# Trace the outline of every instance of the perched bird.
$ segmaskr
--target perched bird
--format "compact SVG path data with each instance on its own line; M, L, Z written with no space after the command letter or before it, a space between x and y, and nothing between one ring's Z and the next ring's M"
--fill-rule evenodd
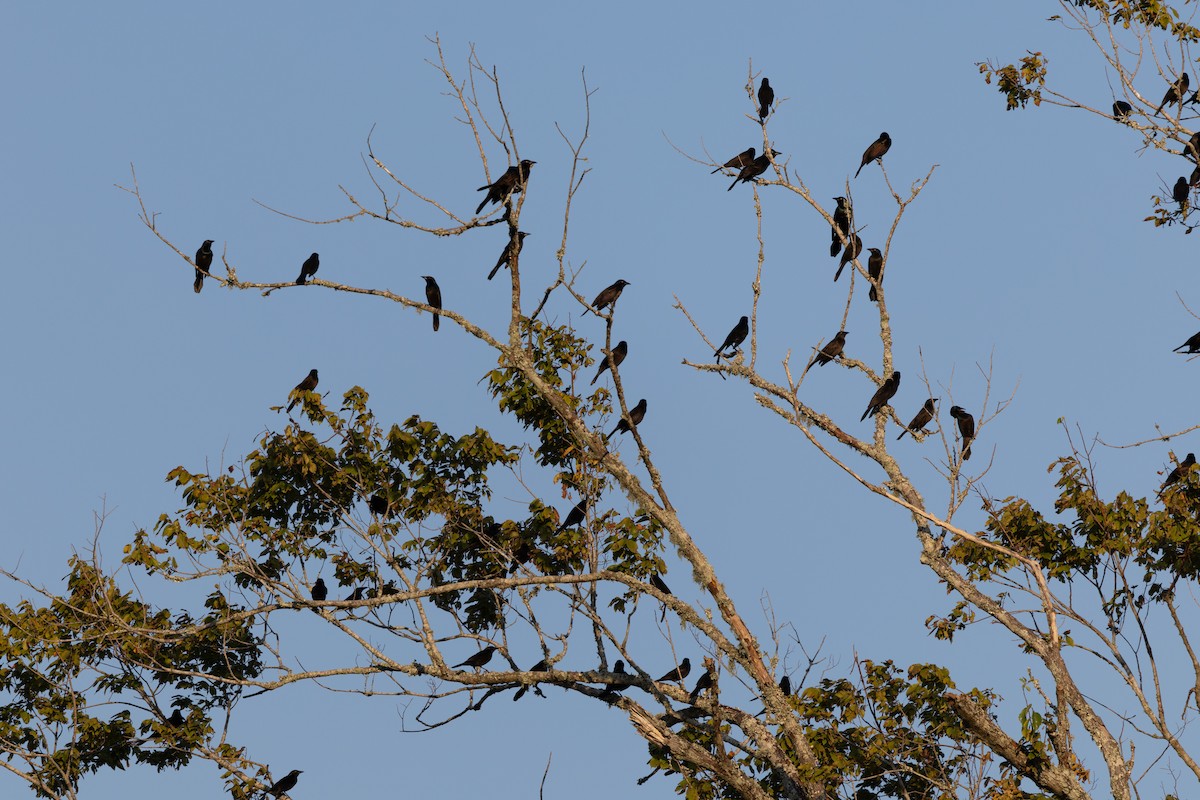
M852 206L847 198L839 196L834 198L837 203L837 207L833 215L832 240L830 251L830 256L835 258L842 248L843 238L848 238L852 227Z
M867 408L860 419L862 422L869 415L875 415L888 403L898 390L902 374L898 371L893 371L890 377L885 380L878 388L869 402Z
M657 574L652 574L649 579L649 583L655 588L666 595L672 595L671 591L663 579Z
M185 722L181 709L175 708L166 721L169 726L173 728L178 728L183 726Z
M528 670L530 672L548 672L553 670L547 659L544 658ZM515 694L512 698L514 702L519 700L526 694L530 687L528 684L522 684L521 688ZM533 687L536 694L543 697L545 696L535 684Z
M565 519L556 530L556 534L566 529L576 527L582 523L585 519L587 507L587 500L585 498L572 507Z
M196 251L194 263L195 263L195 278L193 286L195 292L200 293L203 286L204 279L209 272L214 256L211 246L214 240L205 240L200 248Z
M428 305L440 310L442 307L442 297L440 288L434 277L430 276L422 276L426 283L425 290ZM436 311L433 315L432 325L434 332L438 331L440 324L440 316Z
M936 412L935 404L938 400L935 398L931 398L926 400L922 407L908 424L902 432L897 436L897 440L901 439L908 433L925 433L924 428L933 418Z
M606 691L619 693L626 688L626 684L620 683L606 683ZM612 673L620 675L626 675L625 665L623 660L617 660L613 666Z
M975 436L975 421L972 415L959 406L952 406L950 412L951 416L957 420L959 430L962 440L962 461L969 460L971 453L971 444Z
M463 662L452 666L452 670L464 666L479 669L488 663L497 649L496 646L489 645Z
M1185 154L1198 161L1200 161L1200 131L1199 131L1190 137L1185 147Z
M847 331L840 331L820 350L815 359L817 365L823 366L841 355L844 349Z
M1121 120L1126 120L1132 112L1132 107L1127 101L1118 100L1113 103L1112 110L1114 118Z
M764 173L770 167L770 157L781 155L779 152L772 149L767 153L762 154L746 165L742 167L735 179L727 190L729 191L740 182L754 182L756 178Z
M319 258L318 254L314 252L304 262L300 273L296 281L296 285L306 285L307 280L315 275L319 267Z
M884 262L881 250L878 248L868 248L871 254L868 260L868 275L875 283L879 283L882 277ZM876 303L878 300L876 284L872 284L869 291L869 300Z
M388 509L388 501L383 495L375 494L370 497L368 501L368 506L371 512L377 515L384 515Z
M328 589L322 578L318 577L311 590L311 596L314 601L323 602L328 598Z
M593 378L590 385L594 385L604 372L623 363L626 357L628 349L626 341L621 340L612 351L611 355L607 355L603 358L596 374Z
M1189 186L1193 188L1200 186L1200 165L1196 166L1189 177Z
M643 397L634 408L630 409L627 418L623 417L618 423L614 430L606 436L606 440L617 433L622 432L627 432L641 423L645 415L647 407L647 401Z
M1160 494L1172 485L1176 483L1197 463L1193 453L1188 453L1185 459L1176 466L1170 473L1160 489Z
M763 77L757 93L757 97L759 104L758 114L760 118L760 122L765 120L765 118L768 114L774 99L774 92L767 78Z
M522 190L528 179L531 166L538 163L530 160L522 160L519 165L511 166L493 183L480 187L477 191L487 191L487 194L474 213L479 214L488 203L501 203L511 194Z
M707 668L703 674L698 679L694 688L689 694L689 702L695 703L699 696L705 689L709 689L715 685L715 677L711 668Z
M1186 354L1192 354L1200 352L1200 331L1191 337L1178 347L1173 350L1173 352L1178 352L1187 347Z
M856 172L855 177L860 173L862 168L872 161L881 159L890 149L892 143L891 136L885 131L879 135L878 139L871 143L863 154L860 166Z
M264 796L268 794L278 798L295 787L298 781L298 776L303 772L300 770L293 770L276 782L269 788L265 791Z
M318 382L318 370L312 369L304 379L294 387L293 393L299 393L310 392L316 389ZM292 409L301 398L298 396L293 398L286 410L290 412Z
M1185 213L1190 192L1190 187L1187 178L1182 176L1177 179L1172 191L1172 197L1175 202L1179 204L1181 213Z
M361 601L365 599L367 590L366 587L357 587L346 599L346 601Z
M710 175L727 168L740 169L754 161L756 153L756 147L751 147L732 158L719 167L713 170Z
M657 683L678 681L681 682L687 677L690 672L691 666L689 658L685 657L676 668L656 680Z
M1182 101L1187 91L1190 81L1188 74L1184 72L1180 76L1167 90L1159 107L1155 109L1155 114L1160 113L1164 107Z
M714 351L718 361L719 361L725 351L732 347L735 354L741 344L749 334L749 324L747 316L742 316L734 327L729 333L721 346Z
M784 675L780 680L778 685L781 692L786 696L790 696L792 692L792 689L789 675Z
M597 313L616 302L625 287L631 284L623 279L619 279L611 285L607 287L598 294L593 301L589 310L594 309Z
M835 282L839 279L845 266L850 263L861 254L863 247L863 243L861 237L857 234L852 234L849 238L849 246L843 251L839 266L835 274Z
M523 247L524 240L529 234L525 232L519 231L516 234L515 245L514 249L514 239L510 238L506 244L495 265L486 278L491 281L499 270L508 265L510 261L510 257L518 255Z

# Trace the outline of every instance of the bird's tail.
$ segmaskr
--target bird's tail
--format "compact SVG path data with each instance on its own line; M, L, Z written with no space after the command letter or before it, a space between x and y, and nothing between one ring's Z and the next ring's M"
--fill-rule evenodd
M741 178L735 177L734 181L731 184L728 188L727 191L731 191L734 186L736 186L740 179Z
M202 274L197 274L196 278L193 285L194 291L195 293L199 293L202 291L204 278Z
M487 277L488 281L492 280L502 266L506 263L504 259L501 259L489 273Z
M869 300L873 302L878 302L877 292L875 286L871 286L869 292Z
M835 274L834 280L836 283L839 279L842 272L848 261L842 261L839 266Z
M969 460L971 455L971 447L967 446L963 451L962 458L963 461Z
M303 269L299 276L296 280L296 285L306 285L306 277Z
M476 210L475 214L479 215L488 202L489 197L485 197L483 201L479 205ZM480 188L479 191L490 188L485 186Z
M864 164L860 164L860 166L856 172L854 177L857 178L862 169L865 164L864 162Z
M897 442L898 441L904 437L909 431L909 430L910 429L906 428L896 437Z
M435 332L439 330L440 324L440 315L435 313L433 316L432 327Z
M835 233L830 248L830 257L836 257L842 248L841 238Z

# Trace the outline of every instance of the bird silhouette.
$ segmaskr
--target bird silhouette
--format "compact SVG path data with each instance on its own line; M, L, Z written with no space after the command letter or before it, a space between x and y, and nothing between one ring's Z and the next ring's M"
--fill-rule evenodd
M784 675L780 680L778 685L781 692L786 696L791 696L792 690L790 676Z
M656 680L656 683L673 682L677 681L681 682L687 677L690 672L691 666L689 658L685 657L677 667Z
M717 358L718 362L728 349L732 346L734 354L747 337L749 332L749 324L747 316L742 316L734 327L729 333L720 347L713 352Z
M604 372L611 369L613 367L618 366L625 360L628 350L627 342L622 340L613 349L610 355L606 354L602 360L597 372L593 378L590 385L594 385Z
M839 279L845 266L850 263L861 254L863 247L863 243L861 237L857 234L852 234L849 238L849 246L843 251L839 266L835 274L835 282Z
M899 440L909 433L925 433L924 429L927 424L933 419L936 412L935 404L937 399L931 398L926 400L922 407L896 438Z
M863 154L860 166L856 172L855 177L856 179L862 168L872 161L881 159L890 149L892 142L891 138L885 130L879 135L878 139L871 143Z
M466 666L476 669L481 668L488 663L498 648L491 644L464 661L451 667L453 669Z
M732 158L719 167L713 170L710 174L714 174L725 169L730 168L739 170L754 161L756 153L756 147L751 147Z
M612 673L623 676L628 674L625 669L625 663L621 660L617 660L612 669ZM623 691L627 685L623 683L606 683L606 691L618 693Z
M971 453L971 444L975 436L975 421L972 415L959 406L955 405L950 410L951 415L957 422L962 441L962 461L969 460Z
M294 788L298 781L298 776L303 772L300 770L293 770L277 781L269 788L264 793L264 795L271 795L277 798Z
M878 388L869 402L867 408L860 419L862 422L869 415L875 415L887 405L898 389L902 374L898 371L893 371L890 377L885 380Z
M661 576L656 573L651 575L649 578L649 583L656 589L666 595L672 595L671 591Z
M782 154L772 149L769 153L764 153L756 158L748 164L742 167L738 174L726 191L729 191L740 182L754 182L756 178L764 173L770 166L770 158Z
M634 408L630 409L627 418L623 417L617 424L613 431L608 434L605 438L607 439L619 432L627 432L641 423L644 418L647 408L647 401L643 397Z
M307 280L315 275L319 267L319 258L318 254L314 252L303 262L300 274L296 280L296 285L306 285Z
M1175 202L1179 204L1181 214L1186 212L1190 190L1188 179L1180 175L1173 187L1172 193L1172 197Z
M477 208L476 212L477 216L488 203L500 203L506 200L510 194L521 192L528 179L530 169L536 162L529 160L522 160L518 165L510 166L494 183L479 187L478 191L488 191L486 195Z
M499 270L510 263L510 256L519 255L523 247L524 240L529 234L525 232L517 231L515 240L511 238L506 244L495 265L486 278L491 281Z
M1175 82L1170 85L1164 96L1162 101L1155 111L1155 114L1159 114L1165 106L1171 105L1181 101L1186 94L1190 81L1188 73L1184 72L1180 76Z
M774 99L774 92L767 78L763 77L757 93L757 97L759 105L758 114L760 118L760 122L764 121L769 112Z
M568 513L565 519L556 530L556 534L566 529L579 526L585 520L587 507L587 501L586 498L579 501Z
M621 278L601 291L594 299L589 310L594 309L596 313L614 304L621 294L626 286L631 284Z
M195 263L195 278L193 286L195 292L200 293L203 287L204 278L209 274L214 255L211 246L214 240L205 240L200 248L196 251L194 263Z
M318 577L311 590L311 596L314 601L323 602L328 598L328 589L322 577Z
M294 387L292 393L296 394L314 391L318 384L318 373L317 369L312 369L304 379ZM288 413L300 401L301 397L296 395L291 401L286 410Z
M840 252L843 245L843 238L848 238L852 227L852 206L847 198L839 196L834 198L837 203L833 216L834 223L831 229L832 239L830 251L831 257L835 257Z
M371 512L379 516L386 514L389 505L385 496L380 494L373 494L368 501L368 506Z
M426 281L425 292L426 292L427 304L437 309L442 309L442 297L440 288L434 277L430 276L420 276ZM440 326L440 316L436 311L433 315L432 324L433 329L436 333Z
M819 352L813 362L821 367L841 355L844 349L847 331L843 330L837 333Z
M1173 352L1178 352L1186 348L1186 354L1192 354L1200 352L1200 331L1190 337L1182 344L1173 350Z
M881 250L878 248L869 248L870 256L868 260L868 275L874 282L871 286L869 292L869 300L876 303L878 300L876 284L880 283L883 272L884 262Z
M1127 120L1133 110L1131 105L1127 101L1118 100L1113 103L1112 112L1115 119L1120 120Z
M1195 453L1188 453L1185 459L1176 466L1170 473L1160 489L1160 494L1183 478L1186 473L1196 464Z
M706 668L705 672L699 677L693 689L689 694L689 702L695 703L701 693L705 690L714 687L716 682L712 668Z

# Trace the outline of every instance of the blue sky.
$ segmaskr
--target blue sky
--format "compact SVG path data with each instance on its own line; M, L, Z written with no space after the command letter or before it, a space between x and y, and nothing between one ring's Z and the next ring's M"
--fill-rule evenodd
M672 300L676 295L718 341L749 307L756 248L751 191L683 158L671 146L722 161L761 139L743 91L750 58L784 101L769 126L775 146L822 200L838 195L880 129L895 139L885 163L896 186L938 170L896 234L886 280L903 383L895 403L905 419L920 407L919 358L936 386L953 385L955 402L978 411L985 387L978 365L993 366L992 402L1017 391L1008 412L982 429L972 465L996 459L984 483L992 496L1053 497L1045 466L1068 449L1058 418L1119 443L1190 425L1194 365L1169 351L1200 327L1177 302L1176 291L1194 306L1194 258L1179 230L1160 232L1140 220L1182 167L1164 154L1140 154L1126 129L1058 108L1009 113L973 64L1045 49L1070 90L1106 106L1108 87L1086 44L1047 22L1052 3L765 4L746 22L727 4L612 4L586 8L467 3L455 7L370 3L344 7L302 2L196 6L26 4L5 9L0 44L9 113L0 155L6 274L0 305L4 352L6 567L53 587L73 550L90 548L97 511L109 513L99 543L111 565L131 533L181 504L164 476L171 467L229 464L282 419L269 411L312 366L333 396L359 383L384 421L420 414L458 432L480 424L513 441L520 436L476 384L495 357L451 325L432 337L427 318L391 305L314 290L235 294L211 284L194 296L191 272L139 224L128 185L131 162L162 231L188 253L211 237L249 281L292 279L310 251L321 252L321 277L422 296L421 274L437 275L447 305L500 332L507 298L503 282L482 280L504 242L499 228L445 242L365 221L313 227L269 213L253 200L315 219L350 211L337 186L374 198L359 158L373 124L375 152L418 187L469 215L484 174L438 75L424 61L436 55L425 36L439 34L452 66L464 71L469 43L499 71L523 156L538 161L523 214L525 282L552 275L571 157L554 126L576 135L583 122L581 68L594 89L588 177L575 205L569 255L584 295L625 277L618 324L631 352L621 371L627 391L651 402L643 429L682 515L749 618L768 595L777 615L845 668L853 656L952 663L962 680L1018 697L1009 638L986 625L953 648L928 638L922 621L949 604L920 565L907 515L864 492L756 403L745 385L691 372L680 361L710 357ZM345 787L529 797L552 751L548 791L587 799L629 789L644 771L645 749L617 712L561 698L483 711L429 735L401 735L397 704L301 689L245 703L242 741L280 775L297 764L306 770L295 798L328 796ZM828 226L794 197L765 191L766 256L758 360L767 370L837 331L845 296L827 252ZM203 765L177 775L133 773L90 780L89 797L127 796L134 785L185 799L215 796L217 773ZM1167 447L1097 451L1101 491L1153 492ZM830 367L808 381L809 401L867 436L857 418L873 389L858 375ZM870 165L853 184L858 220L871 247L892 218L878 169ZM944 507L945 489L924 459L943 459L938 442L895 446L933 509ZM847 352L878 363L869 305L855 297ZM603 326L562 302L554 312L598 340ZM681 569L667 576L677 594L698 598ZM671 785L653 780L642 793L665 798ZM981 524L974 498L957 520ZM479 754L476 770L462 770L463 753Z

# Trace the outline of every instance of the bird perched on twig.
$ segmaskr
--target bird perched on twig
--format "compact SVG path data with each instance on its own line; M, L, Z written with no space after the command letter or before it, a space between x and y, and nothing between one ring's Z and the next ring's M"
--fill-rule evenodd
M597 372L589 385L594 385L604 372L620 365L625 360L628 350L627 342L622 340L613 349L610 355L606 354L602 360Z
M1182 344L1173 350L1173 352L1178 352L1186 347L1186 354L1192 354L1200 352L1200 331L1190 337Z
M1123 121L1128 119L1133 110L1131 105L1127 101L1119 100L1113 102L1112 112L1115 119Z
M841 355L844 349L847 331L841 330L821 349L814 360L815 365L823 366Z
M557 533L561 532L566 529L575 527L579 525L585 520L587 507L587 501L586 498L579 501L568 513L565 519L555 531Z
M525 232L517 231L515 240L510 238L506 244L495 265L486 278L491 281L501 268L507 266L510 262L510 257L519 255L523 247L524 240L529 234Z
M440 310L442 307L442 297L439 285L432 276L421 276L426 282L425 290L428 305ZM432 325L434 332L438 331L440 324L440 316L437 312L433 313Z
M315 251L303 262L300 274L296 280L296 285L306 285L307 280L315 275L319 267L319 256Z
M852 206L847 198L839 196L833 199L838 203L833 215L833 225L831 229L832 239L830 250L831 257L835 257L840 252L843 245L843 238L848 238L852 229Z
M1169 473L1160 490L1160 495L1170 486L1178 482L1196 463L1196 459L1194 453L1188 453L1185 459L1181 462Z
M639 401L635 407L629 410L628 417L623 417L617 424L613 431L608 434L605 438L607 441L612 436L620 432L627 432L641 423L644 418L647 408L647 402L644 398Z
M971 444L975 436L975 421L973 416L962 408L958 406L952 406L950 413L952 417L956 419L962 440L962 461L969 460L971 453Z
M834 278L835 282L839 279L845 266L850 263L861 254L863 247L863 243L861 237L857 234L852 234L849 238L849 244L844 251Z
M195 255L195 278L193 286L195 292L200 293L203 287L204 278L208 275L214 256L211 246L214 240L205 240L202 245L197 251Z
M759 106L758 114L760 118L760 122L764 121L769 112L774 99L774 92L767 78L763 76L757 94Z
M714 174L725 169L730 168L739 170L754 161L756 153L756 147L751 147L732 158L719 167L713 170L710 174Z
M708 666L705 671L698 679L693 689L689 694L689 702L695 703L703 691L716 686L716 680L714 672L714 667Z
M661 576L656 573L649 576L649 582L654 588L667 595L672 595L671 591Z
M860 419L862 422L869 415L878 414L888 403L898 390L902 374L898 371L893 371L890 377L885 380L878 388L869 402L867 408Z
M925 433L924 428L933 418L936 412L935 404L938 400L934 398L927 399L922 407L896 438L899 440L909 433Z
M685 657L677 667L656 680L656 683L673 682L677 681L681 682L687 677L690 672L691 666L689 657Z
M728 349L732 347L735 354L741 344L747 337L749 333L749 324L747 316L742 316L734 327L729 333L720 347L717 348L714 352L718 362Z
M292 399L286 410L289 413L301 398L299 394L315 390L319 381L317 369L312 369L304 379L293 388L292 393L299 395Z
M876 284L880 283L883 274L884 260L880 248L869 248L870 256L868 260L868 275L874 282L871 286L869 292L869 300L873 302L878 302L878 298Z
M1188 179L1180 175L1173 187L1172 194L1173 200L1178 203L1182 214L1186 214L1187 207L1190 191Z
M857 178L862 168L872 161L880 160L889 150L892 144L892 140L888 133L884 130L876 140L870 144L863 154L860 166L856 172L855 178Z
M298 781L298 776L303 772L300 770L293 770L277 781L269 788L264 792L264 796L271 795L277 798L294 788Z
M1185 96L1190 83L1190 79L1187 72L1183 72L1175 82L1170 85L1164 96L1162 101L1155 111L1155 114L1159 114L1165 106L1171 105L1181 102Z
M590 310L594 309L597 314L602 310L615 303L625 287L631 283L619 278L617 281L604 289L596 296L591 305L590 309L585 310L585 314Z
M782 154L772 149L765 153L759 156L741 169L735 179L727 189L729 191L740 182L755 182L756 178L764 173L770 166L770 159L775 156Z
M500 203L506 200L510 194L519 193L524 187L528 179L531 166L538 163L527 159L522 161L517 165L511 166L493 183L480 187L477 191L488 191L486 195L477 208L476 212L477 216L488 203Z
M493 645L489 645L464 661L451 667L453 669L466 666L477 669L481 668L488 663L498 648Z
M324 602L328 596L328 589L322 577L318 577L311 590L311 596L314 601L319 602Z

